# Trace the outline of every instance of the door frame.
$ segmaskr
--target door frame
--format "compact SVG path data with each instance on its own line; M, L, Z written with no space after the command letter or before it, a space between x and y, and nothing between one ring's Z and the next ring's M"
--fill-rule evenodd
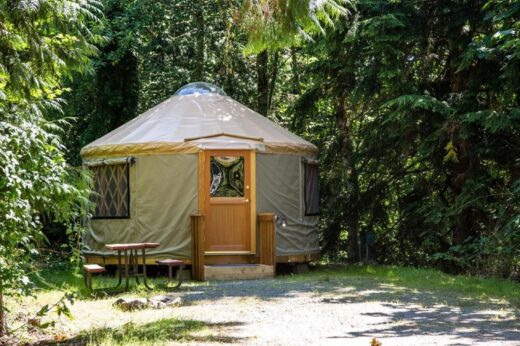
M256 202L256 150L246 149L206 149L204 150L199 150L199 165L198 176L199 180L198 195L198 201L199 211L204 215L208 215L208 211L205 207L210 203L205 203L209 197L206 193L208 181L205 178L206 170L210 168L206 163L206 152L229 152L230 154L234 154L238 152L249 152L250 172L250 229L251 237L250 241L251 247L249 251L205 251L205 255L240 255L249 254L253 255L257 253L256 246L257 231Z

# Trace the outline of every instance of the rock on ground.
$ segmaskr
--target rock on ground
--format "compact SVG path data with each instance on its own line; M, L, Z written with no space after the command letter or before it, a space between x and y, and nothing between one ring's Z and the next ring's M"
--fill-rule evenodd
M148 308L152 308L157 309L168 307L180 306L182 302L182 298L179 296L175 296L161 295L150 298L122 298L118 299L114 302L114 306L124 311L131 311L140 310Z

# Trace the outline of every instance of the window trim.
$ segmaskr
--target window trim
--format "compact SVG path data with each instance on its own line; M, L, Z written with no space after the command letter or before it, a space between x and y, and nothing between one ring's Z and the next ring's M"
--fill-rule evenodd
M318 196L320 197L319 182L319 163L317 160L313 160L303 159L302 161L303 165L304 183L303 189L304 209L304 216L317 216L321 214L320 198L318 200L318 211L314 213L308 213L307 210L307 179L308 179L306 165L315 166L317 171L318 191Z
M131 219L130 193L131 195L130 184L130 168L133 163L135 163L135 159L132 158L126 162L122 163L116 163L112 165L122 165L126 166L127 191L127 197L126 195L128 210L127 215L123 216L95 216L95 209L91 219L93 220L110 219L114 220L121 219L119 220L127 219ZM96 168L100 166L108 166L109 164L100 165L92 166L91 169Z

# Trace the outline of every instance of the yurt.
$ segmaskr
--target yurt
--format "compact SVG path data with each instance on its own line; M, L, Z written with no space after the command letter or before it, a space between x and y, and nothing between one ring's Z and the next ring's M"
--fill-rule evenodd
M231 98L215 85L200 82L186 85L168 99L81 149L83 165L92 171L94 190L95 211L86 224L87 231L84 237L83 255L89 263L114 264L116 259L113 252L105 248L105 244L154 242L161 243L159 247L148 251L147 263L154 264L157 259L180 259L193 267L242 265L249 266L307 262L317 258L320 249L318 236L319 188L316 146L303 139Z

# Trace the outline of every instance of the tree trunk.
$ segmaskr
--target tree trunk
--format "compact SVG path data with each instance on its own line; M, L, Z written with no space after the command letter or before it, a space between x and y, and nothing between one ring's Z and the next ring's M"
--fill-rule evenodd
M233 45L235 38L233 28L234 20L230 20L233 16L233 4L228 0L220 2L221 9L222 23L225 28L225 40L223 57L222 66L222 71L224 75L224 90L229 94L234 94L235 87L233 81Z
M347 251L349 261L358 263L362 258L362 248L359 235L359 212L358 208L359 202L359 189L358 174L350 158L347 161L347 166L350 171L347 178L349 189L350 187L350 198L347 199L347 208L350 208L347 218L346 223L348 231L348 235L347 242L348 246Z
M3 294L4 293L0 292L0 337L6 334L7 331L5 313L3 299Z
M339 129L339 140L341 148L341 153L344 163L347 184L349 193L344 207L348 209L347 216L345 222L348 231L347 246L348 259L352 262L359 262L362 258L362 250L359 235L359 198L360 192L358 174L355 164L353 160L354 146L352 140L352 131L345 105L346 97L345 92L341 92L337 97L336 108L336 122Z
M298 95L300 94L300 81L297 54L295 47L291 48L291 69L293 77L292 80L292 93Z
M257 55L257 68L258 80L257 89L258 93L257 104L257 110L261 115L267 116L268 108L269 87L268 72L268 54L266 50L265 50Z
M458 161L452 165L449 183L455 201L459 198L463 191L468 177L475 174L478 164L471 153L471 144L460 135L458 130L460 126L458 117L454 117L448 125L449 136L457 148L457 157ZM463 35L457 35L449 42L450 48L450 54L448 58L449 67L448 72L450 83L451 93L456 94L463 93L471 83L472 75L472 67L459 71L459 64L460 58L464 53L466 47L470 44L472 35L468 32ZM469 237L475 235L476 226L475 208L465 208L456 215L456 222L453 232L453 245L463 245ZM462 26L459 30L463 33ZM461 26L466 24L460 23Z
M205 33L205 26L202 1L197 7L194 17L195 25L197 29L196 40L196 59L195 80L200 81L204 81L204 73L205 51L204 39Z
M275 52L273 57L272 66L272 70L270 82L268 88L269 86L268 99L267 106L267 110L266 114L270 112L272 108L272 101L275 88L278 74L278 67L279 53Z

